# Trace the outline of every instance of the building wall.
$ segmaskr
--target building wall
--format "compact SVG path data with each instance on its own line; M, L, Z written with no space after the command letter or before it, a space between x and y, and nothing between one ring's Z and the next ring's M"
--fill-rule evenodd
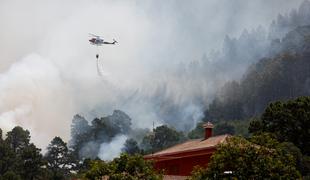
M206 154L202 155L199 155L195 156L195 155L188 157L180 157L176 159L166 160L156 161L155 159L155 168L158 170L163 170L165 171L164 174L169 175L174 175L189 176L191 173L193 169L193 167L198 165L202 167L207 167L207 165L210 160L210 158L212 154Z

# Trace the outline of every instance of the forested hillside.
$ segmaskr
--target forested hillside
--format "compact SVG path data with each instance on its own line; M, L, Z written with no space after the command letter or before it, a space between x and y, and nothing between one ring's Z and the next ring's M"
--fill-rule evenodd
M248 118L255 116L260 115L267 105L271 102L277 100L285 100L300 96L310 95L310 42L310 25L297 28L286 35L277 46L277 49L280 49L280 53L270 58L264 58L250 67L240 81L233 81L226 83L205 112L205 120L219 121L222 120L239 120Z

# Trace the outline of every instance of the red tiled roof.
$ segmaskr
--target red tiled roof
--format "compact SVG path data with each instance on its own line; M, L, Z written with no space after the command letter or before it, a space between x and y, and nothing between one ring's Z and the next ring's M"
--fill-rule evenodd
M197 139L184 142L185 143L178 144L169 148L163 150L153 154L146 155L145 157L148 158L165 155L171 154L175 154L181 152L193 151L198 150L211 148L215 147L220 144L224 142L230 135L226 134L224 135L214 136L209 138L205 140L201 139Z

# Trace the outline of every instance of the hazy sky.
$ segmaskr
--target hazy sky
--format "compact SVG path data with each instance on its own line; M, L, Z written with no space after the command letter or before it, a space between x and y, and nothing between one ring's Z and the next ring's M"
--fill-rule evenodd
M195 0L191 1L181 0L140 0L132 1L108 0L49 0L0 0L0 127L6 131L17 125L21 125L31 130L32 140L42 148L56 135L68 140L70 131L70 124L74 114L79 113L86 115L99 107L105 111L93 113L101 115L111 114L113 109L124 109L132 118L136 127L150 127L152 121L160 121L149 102L145 102L144 98L135 104L126 105L128 98L138 90L144 89L142 97L146 97L154 91L154 82L162 81L156 73L162 69L173 67L178 63L200 58L203 54L220 48L225 35L238 36L245 28L249 29L256 28L260 25L267 28L278 13L284 13L293 8L297 8L303 0ZM110 41L114 38L120 42L117 46L94 47L88 43L88 33L102 35L106 40ZM104 73L104 77L99 77L97 73L95 55L99 52ZM183 92L180 87L171 93L177 95ZM202 111L194 107L189 107L190 112ZM164 74L160 74L161 78L170 79Z

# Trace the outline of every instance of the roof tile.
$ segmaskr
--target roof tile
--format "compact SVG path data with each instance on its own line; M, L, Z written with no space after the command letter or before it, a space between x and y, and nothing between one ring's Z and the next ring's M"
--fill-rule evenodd
M214 136L209 138L205 140L201 139L190 140L183 143L179 144L155 153L147 155L146 157L150 157L159 156L167 154L174 154L174 153L190 151L202 149L207 148L205 149L217 146L217 145L222 143L231 135L226 134L224 135Z

